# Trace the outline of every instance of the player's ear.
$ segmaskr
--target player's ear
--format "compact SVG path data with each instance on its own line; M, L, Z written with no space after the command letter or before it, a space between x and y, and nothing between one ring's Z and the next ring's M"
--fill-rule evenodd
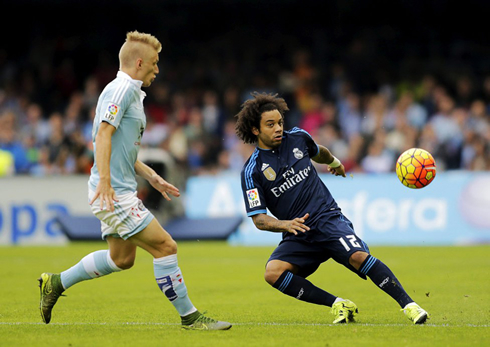
M136 68L139 69L141 68L143 63L143 59L142 58L138 58L136 61Z
M256 136L258 136L260 132L258 128L254 127L252 127L252 133Z

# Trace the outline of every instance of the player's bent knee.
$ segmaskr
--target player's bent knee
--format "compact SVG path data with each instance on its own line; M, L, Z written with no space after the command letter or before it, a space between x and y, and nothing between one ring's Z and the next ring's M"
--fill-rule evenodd
M279 263L275 261L271 261L266 265L266 270L264 276L265 281L271 285L272 285L277 281L284 271L288 270L288 269L284 267L282 262Z
M177 254L177 244L171 237L167 237L167 238L161 240L161 241L158 246L159 250L164 254L162 255L170 255Z
M122 258L114 259L113 260L117 267L123 270L126 270L131 268L134 264L135 258L133 257L126 257Z
M169 254L177 254L177 248L178 250L177 243L172 239L171 238L169 243L168 241L165 242L168 242L167 247Z
M369 254L363 251L357 251L351 255L349 259L349 263L356 269L358 270L361 266Z
M266 282L272 286L277 280L280 276L281 275L273 271L267 271L267 269L264 275L264 278Z
M123 270L127 270L131 268L134 264L134 261L121 261L119 262L115 262L117 267Z

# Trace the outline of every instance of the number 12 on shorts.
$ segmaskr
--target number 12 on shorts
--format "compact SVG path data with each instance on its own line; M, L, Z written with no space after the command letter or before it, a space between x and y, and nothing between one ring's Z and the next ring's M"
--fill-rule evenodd
M347 235L345 238L347 238L350 243L352 247L357 248L362 248L357 239L355 235ZM351 249L344 238L344 237L340 237L339 240L346 250L347 252Z

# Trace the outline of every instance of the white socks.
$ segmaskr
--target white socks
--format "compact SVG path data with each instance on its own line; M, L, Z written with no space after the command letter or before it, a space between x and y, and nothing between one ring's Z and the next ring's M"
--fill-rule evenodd
M177 254L170 255L160 258L155 258L153 262L154 264L154 272L157 283L160 289L167 297L177 310L181 316L185 316L198 310L193 305L188 296L187 291L182 274L177 262Z
M111 259L109 250L101 250L89 254L86 256L78 263L69 269L61 273L61 281L65 290L77 283L82 281L100 277L109 274L113 272L122 271L122 269L118 268L112 259Z

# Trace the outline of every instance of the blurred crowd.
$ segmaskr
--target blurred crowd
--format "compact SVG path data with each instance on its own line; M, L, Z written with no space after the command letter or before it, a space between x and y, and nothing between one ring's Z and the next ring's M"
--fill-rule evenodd
M443 79L429 71L411 78L380 78L365 84L360 62L344 60L318 62L311 50L297 46L281 60L275 55L270 60L258 49L248 49L242 56L226 51L222 42L216 42L204 51L199 46L193 59L166 59L165 47L161 54L160 74L152 86L146 90L148 95L145 101L147 127L142 140L142 154L153 153L149 161L174 167L182 180L190 175L213 174L225 171L238 172L254 147L242 144L234 134L234 116L253 91L276 93L285 98L290 109L285 118L286 130L297 125L309 132L318 143L326 146L343 162L348 172L380 173L394 171L396 159L405 150L412 147L421 147L433 153L439 170L490 170L490 76L476 76L469 71ZM63 52L67 45L51 45L47 42L33 47L21 62L11 59L6 51L0 52L0 175L44 175L88 174L93 161L92 126L97 99L104 86L114 78L118 69L116 52L101 52L92 68L80 74L78 61Z

